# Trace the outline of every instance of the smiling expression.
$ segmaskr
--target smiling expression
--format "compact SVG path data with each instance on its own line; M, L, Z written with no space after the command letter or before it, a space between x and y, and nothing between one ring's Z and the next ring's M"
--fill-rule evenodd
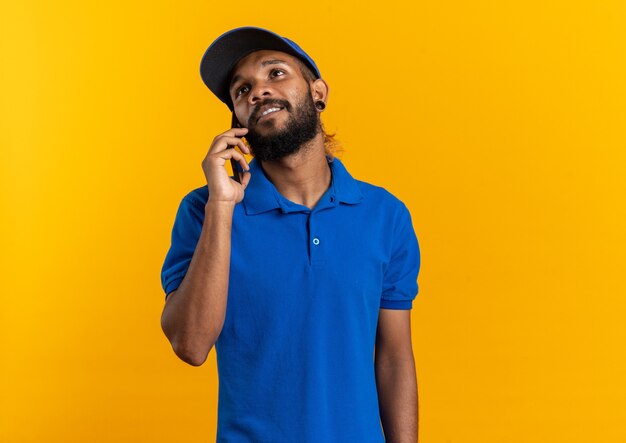
M306 80L303 76L296 58L286 53L270 50L260 50L252 53L240 60L234 68L229 90L235 113L238 119L247 128L255 127L259 131L264 131L271 128L277 128L284 125L295 104L301 101L302 94L310 93Z

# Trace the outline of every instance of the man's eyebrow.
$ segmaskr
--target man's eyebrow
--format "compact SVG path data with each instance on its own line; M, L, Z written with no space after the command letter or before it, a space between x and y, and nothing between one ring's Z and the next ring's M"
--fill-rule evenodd
M272 64L281 64L279 63L287 64L287 62L283 60L275 59L271 59L273 60L266 60L261 63L261 66L265 67L266 66Z
M286 61L278 59L274 59L270 60L265 60L261 62L261 66L264 67L268 65L277 64L289 64ZM238 74L234 76L233 77L230 82L229 89L238 81L239 81L241 77Z

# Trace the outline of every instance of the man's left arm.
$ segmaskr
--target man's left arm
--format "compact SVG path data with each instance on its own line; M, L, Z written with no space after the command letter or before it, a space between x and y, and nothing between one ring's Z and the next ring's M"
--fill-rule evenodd
M380 309L377 330L375 350L375 370L381 420L387 443L418 443L418 403L417 380L414 358L412 348L410 322L410 309Z

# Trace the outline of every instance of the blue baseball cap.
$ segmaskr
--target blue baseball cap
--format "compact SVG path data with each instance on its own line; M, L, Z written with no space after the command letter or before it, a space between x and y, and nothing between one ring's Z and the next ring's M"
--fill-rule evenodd
M309 68L318 79L322 77L314 61L293 41L266 29L255 27L239 27L222 34L210 45L203 55L200 65L200 74L203 81L212 92L233 111L233 106L230 96L228 83L232 70L240 59L257 50L274 50L284 52L300 59Z

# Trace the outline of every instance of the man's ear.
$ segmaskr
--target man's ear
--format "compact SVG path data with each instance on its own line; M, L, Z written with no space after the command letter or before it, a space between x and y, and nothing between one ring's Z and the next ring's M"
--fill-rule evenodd
M323 79L319 78L312 82L311 86L312 96L314 101L321 100L325 102L328 102L329 86Z

